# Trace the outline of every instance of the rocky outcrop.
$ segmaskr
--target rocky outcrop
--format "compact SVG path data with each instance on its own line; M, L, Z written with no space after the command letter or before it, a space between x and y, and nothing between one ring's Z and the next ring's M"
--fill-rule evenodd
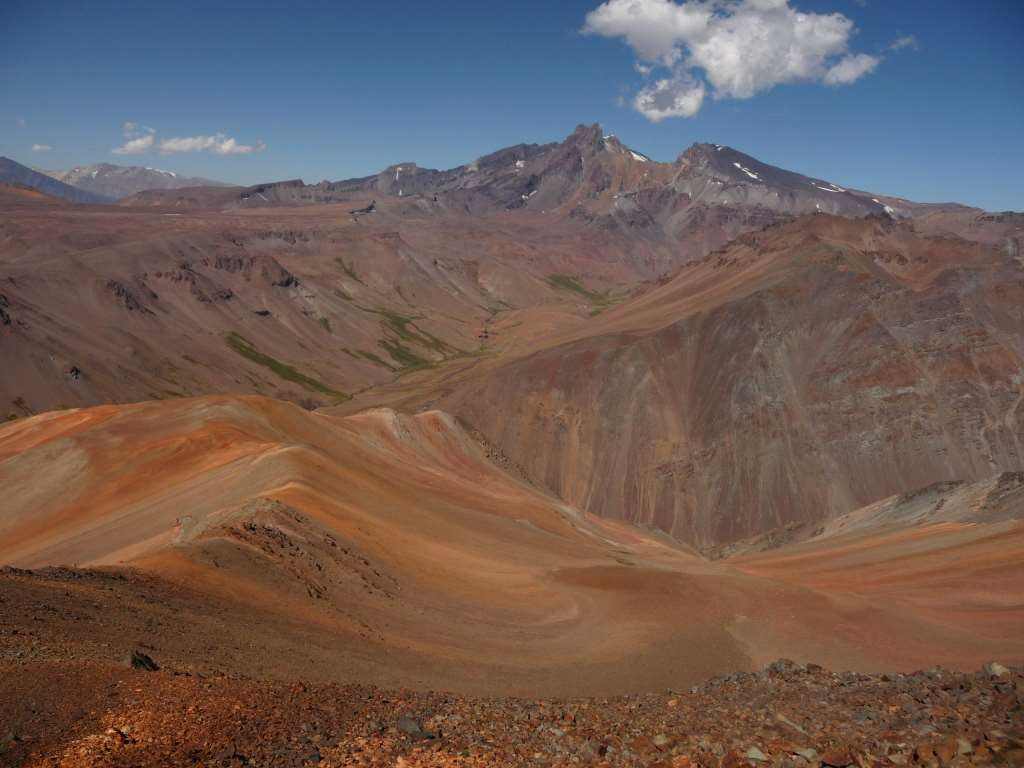
M138 312L142 314L154 314L147 304L158 299L158 295L150 289L141 281L134 286L130 286L120 281L112 279L106 282L106 288L123 308L131 312Z

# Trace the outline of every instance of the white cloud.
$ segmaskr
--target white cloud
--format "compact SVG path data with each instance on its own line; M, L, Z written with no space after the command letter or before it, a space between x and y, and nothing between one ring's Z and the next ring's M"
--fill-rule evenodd
M864 54L847 55L828 70L823 80L825 84L834 86L852 83L874 70L880 62L880 58Z
M900 37L895 40L888 46L888 50L894 51L906 48L917 50L919 49L919 42L914 34Z
M261 151L266 147L262 142L258 142L254 145L239 144L236 139L225 136L222 132L208 136L179 137L160 140L159 146L160 152L166 154L208 151L217 154L225 155L234 154L246 154Z
M132 121L125 121L122 127L122 135L126 140L123 145L111 150L114 155L127 155L140 154L151 150L154 145L156 130Z
M221 155L240 154L247 154L265 149L263 142L258 142L254 145L242 145L235 139L221 133L188 137L158 138L156 129L131 121L126 121L122 127L122 134L126 140L123 145L112 150L112 154L123 155L140 154L156 148L162 154L169 154L206 151Z
M586 16L582 33L624 38L640 60L636 69L646 75L655 67L668 68L668 76L640 90L633 103L636 109L654 121L676 116L692 116L700 109L708 83L714 98L746 98L780 84L798 82L824 82L831 85L848 84L872 71L880 62L880 58L849 52L849 42L855 31L853 22L844 15L800 12L785 0L607 0Z
M124 137L128 139L156 134L156 129L147 126L143 126L135 122L127 121L123 125L122 132Z
M705 94L705 88L703 83L684 72L669 78L661 79L639 91L632 104L636 110L653 122L658 122L671 117L691 117L700 110Z
M48 152L53 148L49 145L43 144L33 144L31 148L32 152Z
M698 35L706 29L712 17L712 6L697 2L686 2L678 4L672 0L609 0L587 15L583 30L585 34L595 34L607 37L624 37L641 59L670 66L676 63L683 54L678 42Z
M26 127L27 125L27 121L22 117L18 117L16 120L18 126L22 128Z
M122 146L112 149L112 153L118 155L127 155L140 154L148 151L154 146L155 137L151 134L127 140Z

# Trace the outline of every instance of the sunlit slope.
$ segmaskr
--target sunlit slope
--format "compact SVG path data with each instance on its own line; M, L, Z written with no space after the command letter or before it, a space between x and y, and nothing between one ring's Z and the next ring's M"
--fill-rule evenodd
M0 562L32 567L51 564L128 565L190 590L171 631L156 624L132 631L160 647L164 659L192 664L217 647L238 647L252 670L283 677L295 675L495 693L588 693L654 689L688 684L712 674L755 666L779 655L871 670L941 662L969 667L988 657L1021 659L1021 608L996 594L1012 582L1020 535L1014 520L977 524L944 541L968 543L936 554L935 567L906 571L907 579L882 595L858 583L865 568L895 568L906 552L883 536L852 554L823 546L822 563L843 556L843 580L809 578L802 560L789 569L780 552L754 560L708 562L660 534L586 515L523 482L495 448L480 445L448 415L434 410L412 416L381 409L347 417L324 416L283 402L254 397L213 397L50 413L0 428ZM934 609L957 574L971 582L957 596L963 610L946 613ZM995 556L1012 559L999 571L978 566ZM194 638L210 636L209 651L196 650ZM129 618L152 609L126 606Z

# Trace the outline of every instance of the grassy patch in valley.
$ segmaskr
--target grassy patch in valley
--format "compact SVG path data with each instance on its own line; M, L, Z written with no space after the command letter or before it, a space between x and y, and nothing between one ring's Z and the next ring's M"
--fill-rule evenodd
M408 370L430 367L433 362L417 354L411 349L398 340L390 339L381 339L378 343L403 369Z
M588 300L593 305L589 314L592 318L622 300L612 296L609 291L599 292L590 290L583 286L576 276L564 274L549 274L547 280L550 286L558 290L574 293Z
M324 383L301 372L292 366L257 350L251 342L233 330L226 335L225 340L228 346L233 350L250 361L268 369L284 380L298 384L308 390L340 398L347 398L348 394L333 389Z

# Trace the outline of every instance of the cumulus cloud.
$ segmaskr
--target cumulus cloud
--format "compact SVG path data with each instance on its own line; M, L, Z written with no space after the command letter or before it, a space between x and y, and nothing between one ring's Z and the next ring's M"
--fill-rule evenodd
M684 55L679 42L699 36L707 27L712 17L712 6L699 2L685 2L678 4L672 0L609 0L587 15L583 31L587 34L595 34L607 37L623 37L642 60L672 66Z
M48 152L53 148L49 145L43 144L33 144L31 148L32 152Z
M155 137L151 134L127 140L122 146L112 149L112 153L116 155L127 155L140 154L149 151L153 146L155 142Z
M144 153L152 149L155 142L156 130L131 121L126 121L122 127L122 135L126 140L124 144L111 150L112 154L119 155L131 155Z
M876 57L864 54L848 55L829 68L823 79L824 84L836 86L848 84L856 81L876 68L880 60Z
M641 89L636 95L633 105L636 110L653 122L658 122L671 117L689 117L697 113L701 108L705 94L704 84L685 73L659 80L654 83Z
M146 135L152 135L156 133L156 129L146 126L142 126L135 122L127 121L123 124L122 133L125 138L134 138Z
M899 37L888 46L888 50L894 51L909 48L913 50L919 50L919 43L915 35L911 35Z
M652 121L698 113L709 85L713 97L744 99L783 83L820 82L835 85L848 84L871 72L880 62L880 58L848 50L855 29L852 21L841 13L822 14L797 11L785 0L607 0L586 16L582 32L586 34L624 38L639 59L637 70L646 75L656 68L666 69L668 75L639 90L633 106Z
M160 140L159 146L160 152L166 154L208 151L217 154L225 155L236 154L247 154L264 150L265 146L261 141L254 145L246 145L238 143L234 138L228 137L221 133L208 136L179 137Z
M126 121L122 127L122 134L126 140L123 145L112 150L112 154L123 155L139 154L150 151L155 148L163 155L179 153L200 152L209 152L222 155L247 154L264 150L266 146L260 141L253 145L240 144L237 140L222 133L186 137L158 138L156 128L144 126L132 121Z

